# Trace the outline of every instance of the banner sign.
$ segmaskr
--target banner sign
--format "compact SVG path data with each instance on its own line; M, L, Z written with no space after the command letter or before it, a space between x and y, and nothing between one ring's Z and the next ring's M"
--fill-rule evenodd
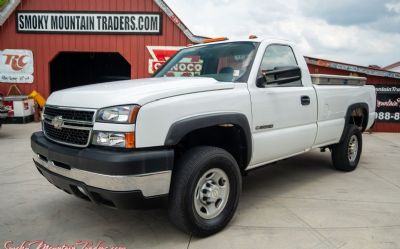
M0 82L9 83L32 83L34 78L33 75L34 70L33 59L33 54L31 50L8 49L4 49L6 50L0 51Z
M400 86L388 85L375 85L377 96L377 103L376 110L377 114L376 121L379 122L400 122Z
M47 12L25 11L19 11L16 15L16 24L17 32L30 33L76 33L99 34L161 34L162 28L162 17L160 13L139 13L119 12Z

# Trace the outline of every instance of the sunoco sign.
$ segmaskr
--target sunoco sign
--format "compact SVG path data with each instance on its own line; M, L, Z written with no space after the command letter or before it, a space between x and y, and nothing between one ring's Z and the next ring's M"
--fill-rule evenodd
M191 77L196 76L201 74L203 63L199 56L192 56L181 59L174 67L172 67L166 74L167 77L177 77L179 76L184 77ZM178 51L184 47L168 46L146 46L151 56L149 60L148 73L152 74L161 66L165 63Z
M160 13L145 13L111 12L46 12L24 11L18 11L16 17L16 24L17 32L34 33L79 33L100 34L104 33L115 34L161 34L162 24L162 17Z

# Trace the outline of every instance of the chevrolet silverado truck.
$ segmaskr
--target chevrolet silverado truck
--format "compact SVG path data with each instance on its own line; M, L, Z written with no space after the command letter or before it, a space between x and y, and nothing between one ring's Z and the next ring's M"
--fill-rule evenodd
M133 208L160 200L167 200L170 219L181 230L199 237L211 235L223 229L231 220L238 205L242 184L242 177L250 170L315 149L331 150L333 167L342 171L352 171L357 167L362 151L362 132L370 127L375 119L376 96L374 86L346 85L313 85L304 57L292 43L280 40L256 38L232 41L228 40L190 46L181 50L159 69L152 78L105 83L72 88L55 92L50 95L44 110L42 131L33 133L31 140L35 164L40 173L51 183L65 192L95 203L121 209Z

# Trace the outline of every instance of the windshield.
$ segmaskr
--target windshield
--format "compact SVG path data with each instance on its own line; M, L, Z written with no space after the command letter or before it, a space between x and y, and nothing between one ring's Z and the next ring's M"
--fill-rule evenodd
M204 46L187 48L180 51L155 73L154 77L210 77L223 82L246 82L250 72L252 64L258 45L256 42L232 42L228 43L212 44Z

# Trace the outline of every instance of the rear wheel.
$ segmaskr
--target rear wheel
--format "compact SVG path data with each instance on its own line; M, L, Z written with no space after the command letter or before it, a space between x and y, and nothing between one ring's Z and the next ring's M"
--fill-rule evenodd
M191 149L180 159L175 169L172 182L169 203L169 213L170 219L177 227L186 232L200 237L204 237L215 233L223 229L229 222L232 218L237 207L241 190L241 176L239 168L234 158L226 151L222 149L214 147L203 146Z
M332 161L335 168L339 170L346 171L351 171L355 169L358 165L360 158L362 150L362 135L360 129L355 125L351 125L347 131L345 137L341 143L332 146Z

